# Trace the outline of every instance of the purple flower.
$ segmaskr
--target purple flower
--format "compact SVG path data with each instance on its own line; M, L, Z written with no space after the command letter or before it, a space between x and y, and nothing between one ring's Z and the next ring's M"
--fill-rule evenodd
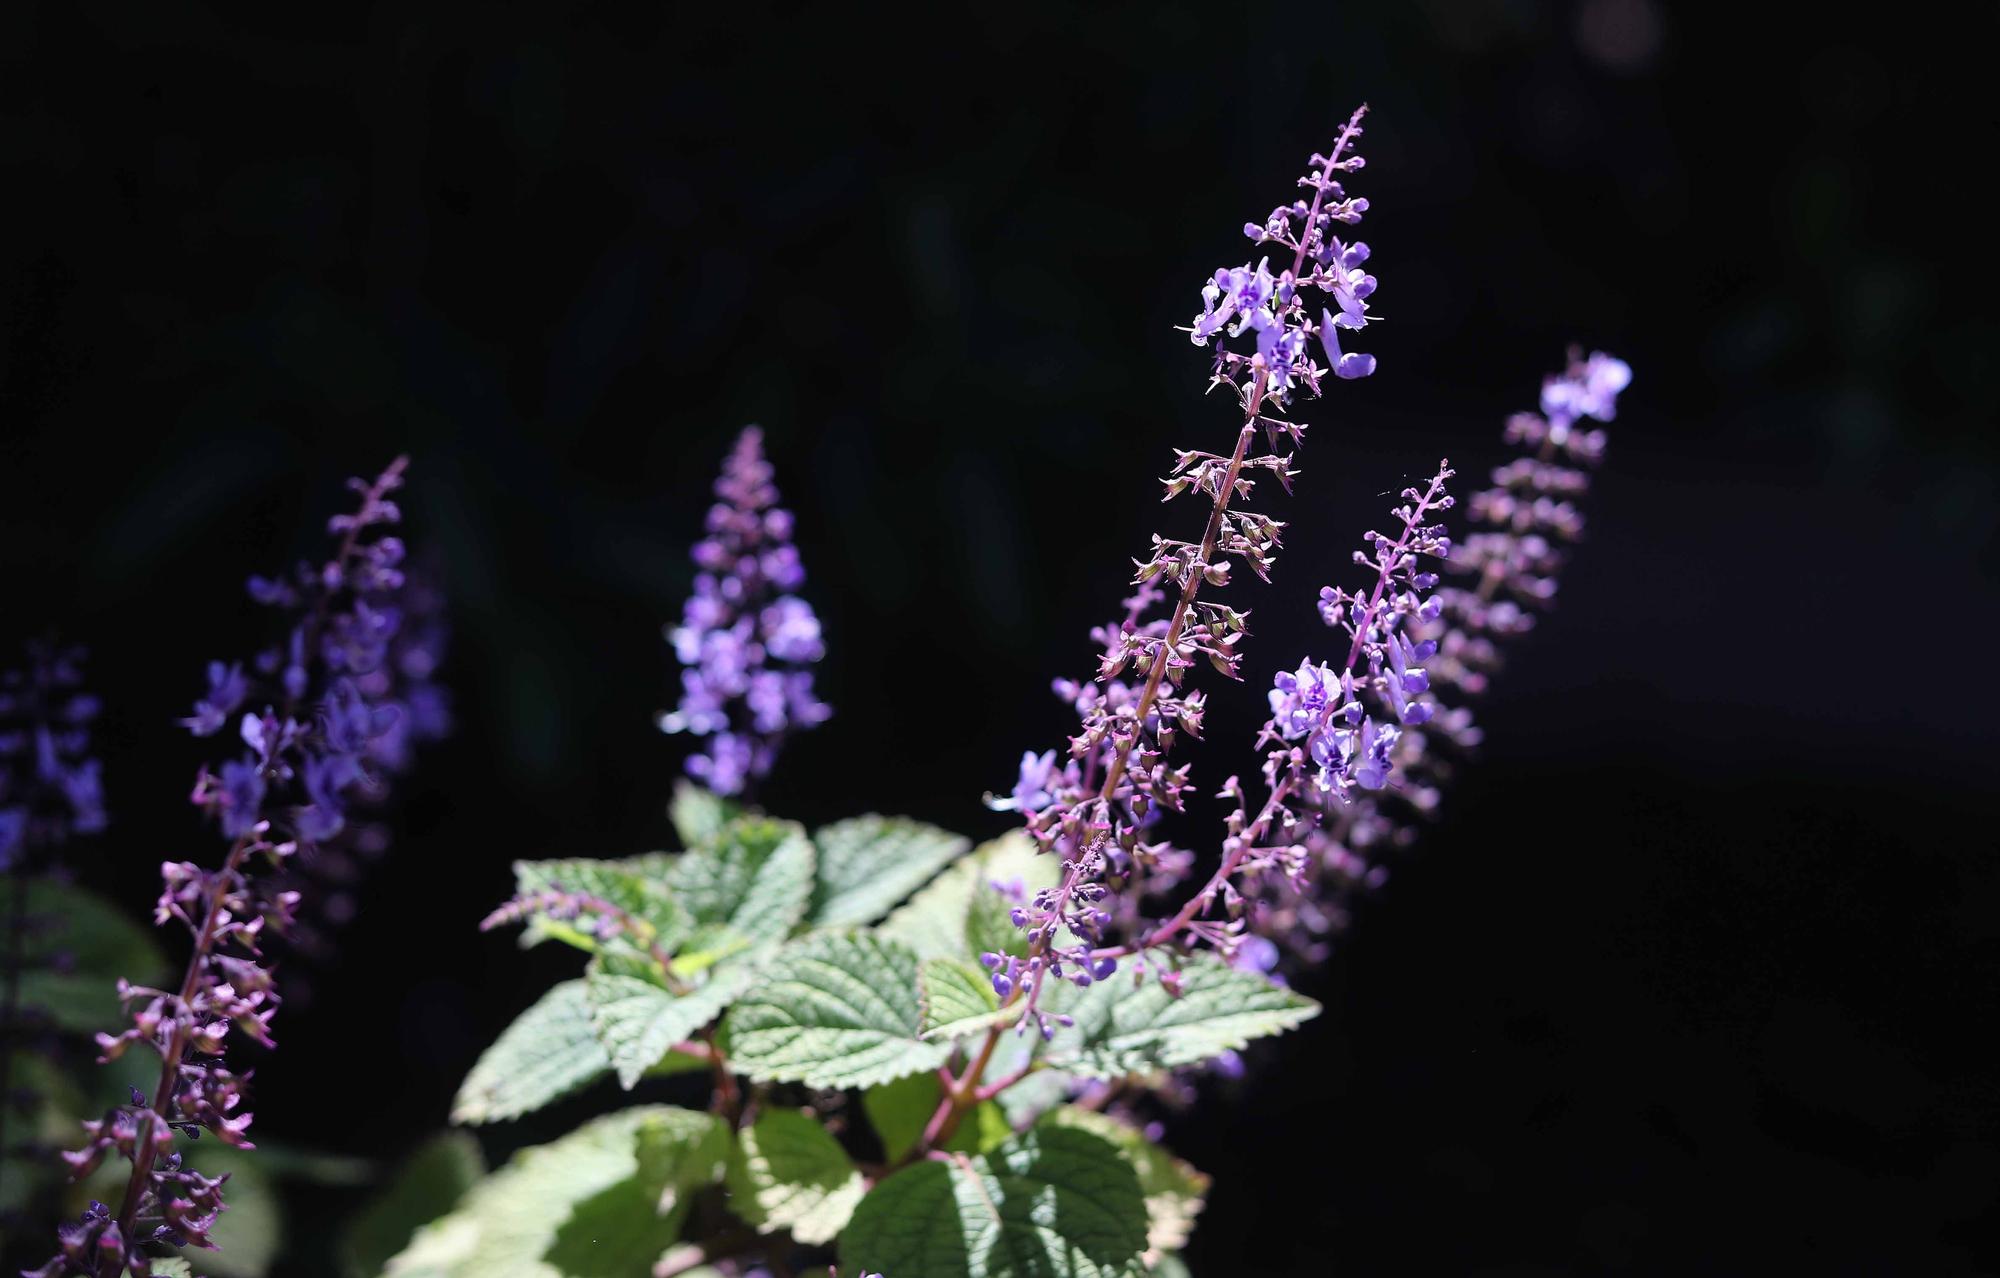
M1244 233L1259 245L1275 244L1292 253L1291 265L1273 276L1268 255L1255 265L1218 269L1201 289L1203 309L1188 328L1192 343L1214 348L1215 380L1250 388L1280 407L1301 384L1316 396L1326 370L1343 379L1367 377L1376 367L1374 356L1342 350L1337 330L1361 331L1369 322L1368 301L1378 283L1362 266L1371 255L1366 243L1342 239L1335 229L1360 222L1369 201L1346 194L1341 178L1363 168L1363 159L1347 150L1360 133L1365 106L1354 113L1329 156L1312 155L1309 172L1298 181L1312 196L1276 207L1263 223L1246 223ZM1332 301L1314 321L1305 300L1308 290L1318 290ZM1227 343L1248 333L1254 338L1251 352L1231 349ZM1326 358L1324 368L1308 356L1314 341Z
M157 922L179 921L195 940L187 975L172 991L120 984L131 1024L120 1033L97 1036L105 1061L139 1046L161 1057L162 1088L85 1125L86 1144L65 1156L75 1175L85 1176L115 1151L133 1164L117 1216L98 1206L58 1234L62 1251L40 1273L151 1272L135 1241L204 1247L222 1205L220 1180L184 1168L175 1144L205 1131L225 1143L249 1149L244 1079L224 1063L229 1030L267 1047L279 997L264 958L267 933L290 933L303 895L285 868L302 851L336 853L353 837L352 804L381 793L391 757L378 748L394 732L420 734L445 723L441 695L427 682L437 663L435 628L413 647L404 620L424 607L406 598L402 542L385 532L401 518L389 495L401 486L405 459L398 459L375 481L352 481L360 509L329 522L339 547L327 563L302 566L286 583L254 578L250 591L259 601L294 613L286 640L256 657L254 679L239 665L211 664L208 693L186 724L199 736L213 736L244 703L267 707L241 717L238 734L247 752L200 772L192 797L231 842L218 870L178 861L163 865ZM94 792L95 771L69 785L72 793Z
M680 625L668 632L677 659L683 666L681 699L675 710L659 717L661 730L709 738L705 746L687 759L687 772L721 795L740 794L769 771L784 737L824 721L831 711L814 696L810 668L825 655L820 623L811 606L794 593L806 580L796 549L790 543L794 520L779 506L770 466L761 454L761 432L754 426L743 431L714 488L720 500L706 514L706 537L692 550L698 573Z

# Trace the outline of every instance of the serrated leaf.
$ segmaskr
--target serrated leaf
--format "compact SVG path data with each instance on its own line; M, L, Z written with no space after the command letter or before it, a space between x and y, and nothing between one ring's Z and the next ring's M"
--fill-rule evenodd
M797 1241L811 1245L831 1241L844 1228L855 1207L867 1191L865 1180L846 1152L815 1118L797 1109L765 1109L751 1126L740 1131L726 1180L730 1209L763 1234L787 1229Z
M886 919L877 931L912 947L921 957L976 960L983 951L1026 953L1025 935L1010 920L1009 911L1040 888L1054 885L1059 868L1054 858L1040 855L1026 836L1016 833L985 843L953 864Z
M481 1056L457 1093L452 1112L453 1122L477 1124L513 1118L539 1108L580 1088L611 1068L611 1060L595 1033L585 980L571 980L556 985L517 1019Z
M783 940L804 918L812 896L815 859L813 845L798 824L748 816L729 823L704 844L666 862L666 885L697 924L718 925L753 943L775 943Z
M661 984L655 966L647 959L608 953L594 959L585 980L591 1023L624 1089L629 1090L664 1060L672 1048L718 1017L754 977L755 968L749 965L718 967L702 983L683 993L672 993Z
M816 927L872 923L933 878L942 868L965 853L971 845L968 839L911 819L870 814L826 826L812 836L819 857L809 921Z
M1020 1013L1018 1005L1003 1011L987 974L972 964L953 959L931 959L924 962L920 971L920 984L923 997L923 1038L935 1040L950 1040L983 1033L996 1024L1018 1020Z
M921 1275L925 1278L1131 1278L1144 1273L1147 1216L1137 1174L1113 1145L1092 1133L1058 1126L1038 1126L982 1156L918 1163L882 1180L857 1208L840 1242L842 1271Z
M647 1272L653 1258L675 1238L691 1187L719 1178L726 1156L728 1129L718 1117L667 1107L640 1107L603 1117L550 1144L527 1149L478 1184L450 1214L424 1227L387 1268L384 1278L606 1278Z
M341 1242L342 1270L350 1278L378 1278L386 1262L409 1242L418 1227L450 1211L484 1172L484 1162L477 1142L469 1133L454 1131L439 1134L414 1151L383 1188L350 1222Z
M793 1081L821 1087L865 1087L942 1065L952 1049L949 1043L923 1041L916 955L906 947L866 933L815 933L782 949L730 1011L725 1022L731 1065L757 1081Z
M1049 1063L1083 1076L1105 1079L1202 1062L1245 1045L1250 1040L1286 1031L1317 1014L1320 1005L1255 973L1239 971L1211 955L1196 955L1180 961L1180 997L1172 996L1154 975L1136 989L1122 974L1093 985L1062 1007L1076 1020L1073 1028L1058 1030L1043 1055Z
M1042 1121L1044 1125L1072 1127L1094 1133L1112 1143L1134 1165L1149 1214L1147 1264L1157 1266L1167 1255L1185 1246L1210 1185L1210 1178L1151 1141L1136 1128L1100 1112L1067 1106L1050 1111Z
M720 796L689 780L677 781L669 809L670 819L684 848L693 848L705 842L743 812L741 805Z
M653 857L618 860L569 858L539 861L519 861L514 864L517 895L526 896L549 890L585 894L605 901L637 920L648 932L635 940L669 952L681 947L693 925L686 911L675 901L662 878L662 863ZM599 939L589 926L536 911L528 915L522 943L529 946L543 939L557 939L593 954L601 948Z

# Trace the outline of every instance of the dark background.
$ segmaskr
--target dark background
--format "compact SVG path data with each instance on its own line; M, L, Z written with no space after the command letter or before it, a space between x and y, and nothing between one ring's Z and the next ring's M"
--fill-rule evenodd
M632 853L667 843L663 804L685 748L650 725L674 687L660 625L677 614L712 470L743 422L765 425L832 648L821 679L837 718L789 751L767 801L809 822L884 807L981 834L1005 828L978 800L1069 727L1047 679L1080 671L1149 531L1184 535L1191 511L1156 504L1170 447L1227 443L1230 405L1201 395L1206 363L1172 327L1359 99L1375 106L1365 146L1381 372L1314 405L1299 496L1259 500L1293 527L1275 588L1232 587L1257 622L1246 690L1219 689L1197 780L1248 767L1261 686L1321 638L1308 605L1399 487L1448 454L1471 485L1503 454L1497 432L1574 340L1622 353L1637 370L1558 614L1522 646L1484 706L1488 747L1312 988L1327 1011L1174 1126L1170 1142L1218 1179L1189 1257L1195 1273L1964 1272L2000 1263L1983 1223L2000 1187L2000 1090L1986 1049L2000 959L2000 882L1985 805L1994 780L1995 342L1971 200L1994 114L1961 52L1992 47L1993 25L1800 17L1646 1L1002 10L961 31L937 11L876 27L830 7L651 12L419 5L301 17L265 8L20 4L0 9L0 127L10 224L0 251L0 642L56 626L93 647L114 828L78 872L140 910L160 859L212 851L183 799L203 746L176 730L211 656L247 654L271 637L240 582L314 550L343 478L411 451L410 539L442 552L453 600L459 729L407 787L406 828L336 966L312 971L257 1082L265 1139L391 1157L435 1128L476 1051L568 963L474 930L520 856ZM353 1197L300 1193L287 1274L320 1273L323 1236ZM603 1096L486 1136L495 1155L588 1113Z

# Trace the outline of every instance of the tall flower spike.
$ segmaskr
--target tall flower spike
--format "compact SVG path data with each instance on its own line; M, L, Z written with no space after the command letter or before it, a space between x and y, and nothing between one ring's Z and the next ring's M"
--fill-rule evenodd
M1346 925L1353 893L1378 887L1387 878L1386 854L1413 841L1421 820L1433 812L1458 760L1479 743L1482 735L1466 702L1484 691L1508 643L1532 628L1537 613L1552 605L1568 549L1584 532L1577 504L1591 486L1590 471L1602 458L1606 432L1588 424L1613 420L1618 394L1630 384L1631 368L1611 355L1572 350L1566 370L1543 381L1540 413L1518 413L1507 421L1504 440L1524 452L1491 472L1491 485L1467 502L1471 528L1444 567L1456 580L1437 587L1435 615L1421 617L1407 630L1410 643L1432 651L1423 663L1430 695L1442 703L1420 724L1405 724L1388 758L1386 786L1328 811L1306 835L1305 873L1300 883L1277 885L1259 901L1255 928L1296 960L1311 963L1324 957L1328 937Z
M753 426L743 430L714 487L718 499L707 514L707 536L692 550L698 572L680 624L667 632L683 671L679 707L658 719L663 732L685 732L708 739L686 762L687 772L719 795L737 795L769 772L785 737L823 722L832 712L814 696L811 668L824 654L820 624L811 606L797 594L806 578L792 539L792 515L780 506L772 468L763 455L761 430Z
M1153 835L1161 813L1179 810L1191 785L1187 768L1167 761L1178 735L1199 735L1206 706L1202 693L1182 690L1187 672L1203 662L1228 678L1238 678L1247 613L1200 599L1202 588L1226 586L1235 560L1266 581L1281 543L1282 523L1231 503L1248 500L1262 471L1289 489L1295 473L1292 453L1252 454L1261 427L1272 443L1301 447L1305 427L1281 416L1300 387L1316 396L1329 369L1341 377L1363 377L1374 369L1373 357L1340 352L1337 331L1362 329L1376 281L1360 269L1369 251L1335 232L1360 221L1368 201L1348 194L1341 181L1364 164L1352 151L1366 107L1353 113L1328 156L1314 155L1300 186L1311 194L1244 228L1254 241L1292 252L1290 263L1273 276L1269 261L1218 271L1202 289L1203 310L1189 330L1193 342L1213 349L1213 384L1234 387L1244 415L1231 454L1182 449L1164 482L1166 499L1197 494L1209 507L1199 542L1154 536L1148 555L1136 561L1136 587L1119 624L1092 632L1103 650L1095 684L1058 681L1057 692L1073 705L1083 723L1060 766L1054 753L1025 755L1012 793L992 806L1022 812L1029 835L1064 864L1058 885L1036 894L1013 913L1029 936L1030 954L1019 963L990 954L995 989L1045 1035L1054 1031L1037 1006L1047 978L1086 984L1109 976L1123 952L1110 939L1135 927L1144 896L1176 887L1193 865L1192 856ZM1305 299L1315 289L1333 303L1314 318Z
M61 920L29 910L33 883L63 873L62 852L75 836L99 832L107 823L98 764L90 752L90 726L100 712L98 700L81 690L83 651L48 640L28 644L25 667L0 673L0 869L7 879L5 934L0 943L0 1117L0 1178L20 1170L39 1145L22 1142L8 1121L18 1112L32 1112L33 1092L18 1090L14 1068L19 1055L54 1050L49 1008L30 1004L22 995L35 950L48 959L46 942ZM21 1223L0 1205L0 1232L12 1232ZM11 1168L4 1160L21 1159Z
M403 542L389 532L402 518L391 494L400 488L407 459L398 459L376 480L352 480L359 509L329 521L337 546L331 559L289 581L252 580L252 595L292 615L288 636L249 664L216 662L208 670L207 688L185 725L204 738L232 725L244 751L198 774L191 798L231 842L219 870L186 862L166 862L155 921L180 923L192 936L192 955L177 990L119 984L132 1023L122 1033L98 1035L103 1061L140 1047L159 1055L157 1088L87 1124L84 1146L65 1156L75 1177L84 1177L114 1151L132 1164L117 1208L99 1205L59 1232L61 1251L33 1275L150 1276L154 1261L146 1246L212 1246L208 1236L222 1210L222 1178L205 1177L186 1165L176 1144L207 1132L224 1143L249 1149L245 1079L224 1064L230 1030L267 1047L279 1000L261 944L267 934L287 931L300 900L278 871L299 852L342 837L357 799L380 794L412 706L383 668L394 660L404 616Z
M1312 194L1278 206L1261 222L1246 222L1243 233L1258 247L1273 245L1293 253L1292 265L1273 276L1267 254L1255 265L1218 269L1202 289L1203 310L1188 330L1193 343L1213 347L1215 379L1243 387L1260 380L1266 397L1282 407L1299 384L1317 395L1324 372L1348 379L1370 376L1377 366L1373 355L1342 351L1340 333L1359 333L1370 321L1368 302L1378 283L1364 268L1371 254L1367 243L1342 238L1341 229L1358 224L1370 205L1366 198L1348 195L1341 179L1364 168L1365 160L1348 149L1360 134L1365 105L1355 112L1329 156L1314 154L1298 187ZM1312 289L1324 295L1317 318L1313 316L1305 294ZM1253 349L1232 349L1227 343L1234 338ZM1313 354L1315 348L1326 358L1323 367Z

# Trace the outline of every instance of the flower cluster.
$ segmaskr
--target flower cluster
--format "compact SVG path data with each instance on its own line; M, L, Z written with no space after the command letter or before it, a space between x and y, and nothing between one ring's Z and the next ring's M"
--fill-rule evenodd
M29 645L27 667L0 674L0 872L27 865L39 851L56 849L76 834L98 832L106 823L99 765L89 752L89 727L101 708L96 698L80 691L82 651L45 641Z
M1317 287L1338 302L1342 315L1321 317L1322 341L1336 374L1353 377L1373 371L1371 357L1339 354L1335 329L1362 327L1375 281L1359 269L1367 247L1338 239L1333 228L1358 222L1367 201L1347 195L1336 175L1353 173L1363 162L1350 152L1366 107L1354 112L1328 156L1315 155L1304 185L1312 200L1279 207L1263 225L1249 227L1254 239L1293 250L1292 266L1272 278L1267 265L1220 271L1204 290L1204 311L1191 330L1196 344L1214 344L1216 383L1234 387L1244 415L1230 454L1180 449L1163 484L1167 500L1193 495L1208 505L1199 541L1154 536L1148 555L1136 561L1135 586L1119 624L1092 632L1102 651L1095 683L1057 681L1056 690L1077 712L1082 723L1060 765L1055 752L1025 754L1011 795L990 804L1022 813L1028 834L1065 866L1057 886L1037 892L1014 911L1015 922L1029 934L1030 954L1015 964L990 954L996 991L1024 1002L1022 1023L1053 1033L1037 1005L1046 978L1085 984L1106 978L1134 947L1113 945L1112 938L1138 928L1144 901L1182 883L1193 867L1192 855L1155 835L1162 813L1180 811L1191 784L1187 765L1171 763L1169 753L1181 734L1199 737L1207 707L1203 693L1182 687L1188 671L1204 663L1237 680L1248 619L1245 611L1199 598L1204 587L1226 587L1237 562L1268 582L1285 525L1244 507L1262 473L1291 490L1294 453L1252 451L1261 429L1274 450L1286 439L1294 451L1303 443L1304 425L1264 411L1282 411L1299 385L1318 395L1324 370L1307 350L1304 290ZM1255 349L1232 351L1227 340L1254 333Z
M1269 893L1260 901L1254 926L1292 956L1309 963L1324 957L1326 938L1346 925L1352 893L1377 887L1387 879L1384 854L1413 840L1418 819L1435 810L1455 758L1479 744L1481 732L1464 700L1481 694L1501 660L1501 646L1532 628L1536 614L1553 600L1568 545L1580 538L1584 523L1575 503L1589 490L1591 468L1603 457L1605 432L1586 423L1614 419L1617 396L1631 381L1630 366L1607 354L1572 352L1566 370L1544 381L1540 413L1516 414L1506 424L1505 441L1527 451L1491 471L1491 485L1467 502L1472 527L1444 566L1460 583L1444 582L1407 629L1407 641L1422 657L1426 687L1454 704L1429 707L1420 719L1401 718L1402 728L1383 760L1383 783L1349 803L1328 809L1307 835L1305 880ZM1393 696L1395 683L1377 689Z
M780 506L772 468L763 455L761 431L754 427L743 430L714 487L718 500L707 513L706 536L692 551L699 570L680 625L667 632L683 671L680 705L659 719L661 730L707 737L704 747L687 760L687 771L717 794L736 795L769 772L785 735L822 723L832 712L814 694L811 666L824 656L820 624L811 606L796 594L806 579L792 536L792 515Z
M1312 194L1275 207L1263 222L1245 223L1244 232L1258 246L1273 245L1293 253L1293 265L1273 276L1268 255L1255 265L1218 269L1202 290L1203 310L1188 330L1193 343L1213 346L1217 382L1260 382L1265 396L1282 406L1298 384L1317 394L1325 371L1349 379L1369 376L1377 367L1373 355L1342 351L1339 333L1361 331L1369 321L1367 302L1378 281L1364 269L1371 253L1366 242L1342 239L1341 228L1358 224L1369 206L1368 199L1347 194L1339 177L1364 168L1363 157L1345 152L1361 131L1366 105L1356 110L1328 156L1315 153L1298 185ZM1306 300L1306 291L1316 289L1332 302L1314 319ZM1224 339L1240 339L1248 333L1255 348L1248 353L1230 349ZM1327 362L1319 365L1312 353L1316 345Z
M153 1273L152 1247L206 1246L222 1206L222 1179L204 1177L184 1164L175 1142L206 1132L228 1144L249 1149L245 1078L223 1062L231 1030L267 1048L279 1000L262 947L266 937L289 929L301 897L276 871L301 851L341 837L357 801L378 796L412 733L412 704L393 668L403 621L403 544L386 530L401 522L392 493L400 486L407 459L398 459L377 479L352 481L359 509L329 521L338 547L330 560L287 581L253 580L254 596L293 615L287 639L249 663L213 663L206 692L185 724L203 738L233 726L245 752L199 774L191 797L232 842L219 870L184 861L164 863L156 921L185 926L194 941L185 977L175 991L119 983L132 1023L120 1033L97 1036L105 1061L141 1046L161 1057L160 1082L150 1098L134 1089L130 1102L85 1125L87 1142L65 1158L80 1179L114 1152L132 1163L126 1191L116 1210L99 1205L60 1231L61 1252L32 1275Z

